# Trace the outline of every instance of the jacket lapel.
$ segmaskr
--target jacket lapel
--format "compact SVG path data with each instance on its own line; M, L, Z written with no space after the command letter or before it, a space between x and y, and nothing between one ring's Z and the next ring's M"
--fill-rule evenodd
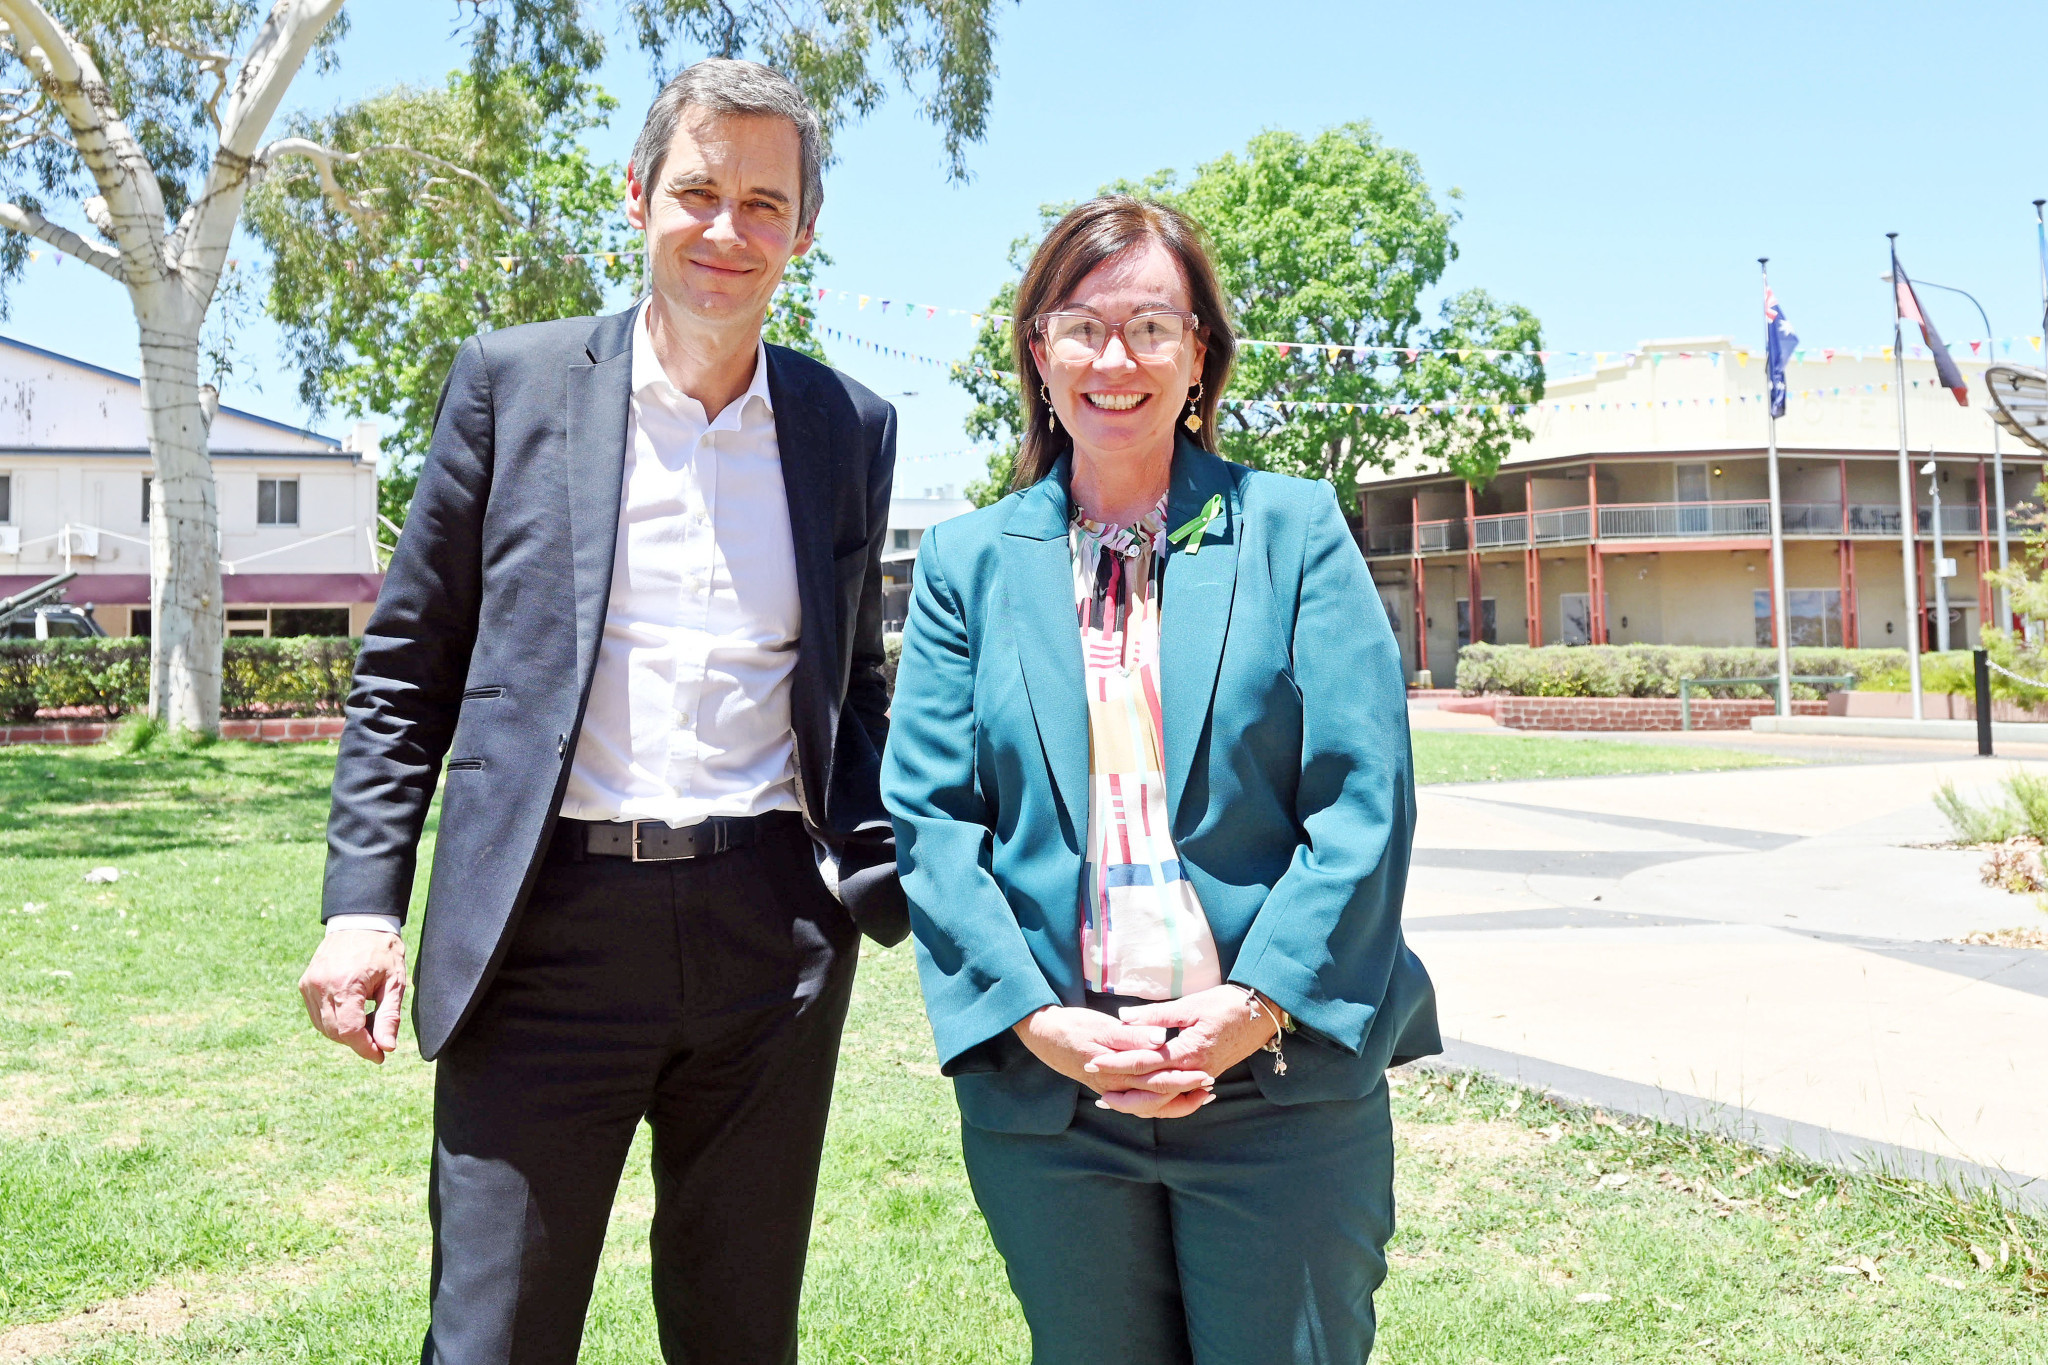
M1048 475L1026 492L1006 524L1002 546L1003 592L1033 714L1054 783L1074 825L1076 839L1085 839L1088 802L1089 725L1077 612L1073 599L1071 558L1068 541L1068 498L1069 460L1063 457Z
M618 533L631 394L632 330L638 314L638 306L601 320L586 344L585 359L568 367L565 430L566 498L572 541L578 673L587 691L608 601Z
M1160 683L1169 810L1176 834L1182 829L1180 804L1197 748L1207 724L1234 598L1241 512L1227 463L1183 439L1175 451L1168 502L1167 531L1176 532L1198 515L1211 496L1222 496L1222 513L1209 524L1197 549L1191 540L1173 546L1167 561L1161 616Z
M794 551L801 620L797 663L793 672L791 706L806 806L814 820L823 821L822 796L830 787L833 743L841 699L838 607L834 569L837 469L822 402L804 382L800 371L785 362L780 347L767 347L769 391Z

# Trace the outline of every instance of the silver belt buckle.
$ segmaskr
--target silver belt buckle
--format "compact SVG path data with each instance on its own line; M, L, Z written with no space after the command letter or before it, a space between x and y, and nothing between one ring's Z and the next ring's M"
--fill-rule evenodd
M632 862L645 862L689 860L726 851L730 848L728 828L714 817L695 825L672 831L663 821L635 821L632 825ZM648 825L657 826L663 833L687 844L687 851L656 855L642 854L642 828ZM700 834L708 824L711 837L708 848L703 845Z
M656 822L642 821L634 821L631 827L632 836L631 843L631 861L636 863L675 860L669 857L642 856L642 826Z

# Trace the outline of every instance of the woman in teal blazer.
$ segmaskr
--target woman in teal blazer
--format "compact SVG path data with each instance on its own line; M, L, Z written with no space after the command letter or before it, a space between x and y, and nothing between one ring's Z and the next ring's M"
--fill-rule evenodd
M1229 328L1212 268L1192 223L1158 204L1108 197L1079 207L1046 237L1020 288L1016 339L1030 428L1016 491L993 506L928 530L920 546L883 775L941 1069L955 1081L969 1176L1032 1330L1037 1365L1253 1365L1366 1359L1393 1212L1386 1068L1439 1050L1431 982L1403 939L1400 916L1415 810L1399 649L1330 485L1245 470L1202 448L1232 359ZM1101 771L1124 746L1104 701L1125 681L1156 728L1153 816L1132 813ZM1164 925L1182 993L1116 989L1145 976L1145 925ZM1120 857L1101 833L1110 801L1153 852ZM1149 623L1157 637L1134 673L1121 630ZM1130 901L1166 880L1178 899Z

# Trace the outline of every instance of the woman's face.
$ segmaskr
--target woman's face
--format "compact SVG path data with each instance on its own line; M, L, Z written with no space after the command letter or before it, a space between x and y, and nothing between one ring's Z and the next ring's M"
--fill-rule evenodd
M1053 345L1042 331L1031 340L1032 351L1059 421L1072 434L1078 453L1093 458L1141 457L1172 448L1175 423L1181 420L1206 352L1200 337L1190 328L1171 351L1159 356L1133 355L1121 329L1127 320L1141 313L1192 313L1191 294L1178 261L1163 244L1150 239L1095 268L1050 312L1089 315L1107 326L1101 354L1091 359L1073 357L1074 345Z

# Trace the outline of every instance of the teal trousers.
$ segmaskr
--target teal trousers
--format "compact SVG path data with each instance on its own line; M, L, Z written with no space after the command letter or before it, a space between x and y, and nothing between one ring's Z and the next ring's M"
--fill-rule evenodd
M1277 1106L1262 1097L1246 1063L1219 1077L1216 1100L1186 1119L1141 1119L1099 1108L1085 1091L1071 1128L1052 1136L1000 1133L963 1125L963 1147L970 1181L1032 1332L1034 1365L1363 1365L1370 1355L1375 1326L1372 1296L1386 1275L1385 1246L1394 1229L1392 1132L1386 1084L1359 1100Z

